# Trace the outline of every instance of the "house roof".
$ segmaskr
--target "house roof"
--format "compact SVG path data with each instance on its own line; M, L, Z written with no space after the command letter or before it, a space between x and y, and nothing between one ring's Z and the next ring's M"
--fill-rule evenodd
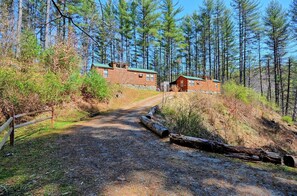
M135 68L130 68L129 66L128 71L140 72L151 73L157 73L156 71L147 69ZM107 64L97 63L93 63L93 66L103 68L108 68L112 69L112 67Z
M156 71L147 69L135 68L128 68L129 71L141 72L150 73L158 73Z
M198 80L202 81L204 79L200 78L191 76L180 75L183 77L187 79L194 80Z
M93 62L93 66L97 67L106 68L113 68L108 65L108 64L94 63Z
M220 81L215 79L214 78L213 82L220 83Z

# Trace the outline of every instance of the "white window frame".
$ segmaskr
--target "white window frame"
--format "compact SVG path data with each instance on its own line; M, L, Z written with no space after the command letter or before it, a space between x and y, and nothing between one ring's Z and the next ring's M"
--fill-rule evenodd
M103 72L103 76L104 78L108 78L108 69L104 69Z
M150 76L150 80L153 81L154 81L154 74L151 74Z

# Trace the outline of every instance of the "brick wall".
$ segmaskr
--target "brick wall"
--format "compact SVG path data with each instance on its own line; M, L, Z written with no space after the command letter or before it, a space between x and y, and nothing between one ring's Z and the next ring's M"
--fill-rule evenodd
M215 82L212 80L207 79L203 80L190 80L182 76L180 76L177 80L177 85L180 90L181 91L185 92L196 91L209 92L220 93L221 91L221 83ZM190 81L194 81L194 85L193 82L191 86Z
M157 86L157 74L155 73L148 73L135 71L127 70L127 68L115 68L117 67L111 68L107 68L95 67L99 74L103 76L106 80L112 83L121 84L133 85L143 87L147 87L150 89L154 88L155 90ZM109 76L105 77L104 74L104 70L107 70ZM148 74L149 78L146 78ZM153 76L153 81L152 78L152 74Z

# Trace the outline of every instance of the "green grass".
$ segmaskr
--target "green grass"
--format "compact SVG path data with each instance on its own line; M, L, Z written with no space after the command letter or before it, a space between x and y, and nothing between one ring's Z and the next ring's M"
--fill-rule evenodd
M75 188L64 181L64 177L63 166L59 158L56 153L60 147L57 141L60 137L66 137L62 134L68 129L75 125L74 122L79 119L72 118L70 122L63 118L58 118L52 129L50 125L50 121L48 121L35 125L16 130L15 146L13 147L7 143L0 152L1 161L0 162L0 189L4 187L6 188L10 195L36 194L39 195L60 195L64 193L73 194L77 191ZM77 112L72 116L80 117L84 114Z
M292 117L288 116L284 116L283 115L282 120L290 125L293 125L294 123Z
M61 111L57 108L56 113L60 115L55 121L54 128L51 129L50 120L41 123L16 130L15 139L15 147L11 147L8 141L0 152L0 195L3 188L11 195L79 195L78 192L77 187L65 177L64 168L69 166L67 162L63 161L62 157L57 153L62 151L59 141L72 137L66 132L76 126L76 122L89 119L87 111L79 111L73 108L68 108ZM122 102L117 104L125 105L150 97L157 94L157 92L149 91L142 91L128 90L130 95L136 92L140 92L129 101L129 103ZM45 117L43 116L39 116L38 118Z
M297 168L290 167L283 165L278 165L270 163L263 163L259 162L255 163L251 162L246 162L247 165L253 168L255 168L265 170L273 173L278 176L291 180L293 180L297 181Z

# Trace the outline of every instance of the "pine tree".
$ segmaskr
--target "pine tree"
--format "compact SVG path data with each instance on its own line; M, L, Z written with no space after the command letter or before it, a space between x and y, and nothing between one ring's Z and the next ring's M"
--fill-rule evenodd
M282 7L279 3L275 1L271 1L266 10L266 14L264 18L267 36L268 38L266 42L273 54L274 74L274 79L275 97L275 101L279 106L280 102L280 93L284 93L281 90L282 85L281 84L282 79L281 64L282 59L285 53L286 47L287 46L288 34L287 30L288 28L288 24L286 14Z
M140 38L139 42L142 48L141 47L142 59L142 67L145 68L149 69L150 67L149 51L150 47L153 42L154 37L156 37L158 32L159 25L159 21L160 13L158 13L158 6L156 1L154 0L139 0L138 5L138 10L139 26L137 29L139 34L139 38Z
M214 8L214 4L213 0L204 0L204 7L201 8L202 15L203 15L202 19L204 20L205 26L203 26L205 29L205 35L207 47L208 61L209 72L209 76L212 77L213 75L212 68L213 70L212 63L212 53L213 53L212 49L213 35L212 37L213 32L212 25Z
M165 52L165 66L168 71L169 81L171 82L172 80L173 70L172 68L174 55L173 46L180 38L182 36L178 30L178 28L177 23L178 19L176 19L177 15L182 11L182 7L178 7L177 8L178 4L174 4L172 0L163 0L161 5L162 15L163 13L162 22L162 34L164 42Z
M231 63L233 59L234 48L235 44L234 29L234 25L231 17L231 13L230 10L226 9L224 12L222 22L223 20L222 29L222 64L221 79L224 84L225 80L229 80L230 78L230 71Z
M256 0L233 0L233 6L237 12L238 28L238 32L239 54L239 67L240 79L240 83L246 86L246 64L248 57L249 59L247 52L249 46L250 40L256 36L253 35L256 28L257 28L259 16L258 14L259 6L259 2Z
M190 16L186 16L183 21L182 26L183 31L184 33L185 41L184 46L185 44L185 52L186 66L186 70L185 70L187 75L192 75L192 39L194 34L193 29L192 23L192 19Z
M119 22L119 29L121 40L121 44L120 59L123 63L124 61L130 63L130 40L132 36L131 16L128 11L128 5L126 1L127 0L119 0L118 11L119 9L119 14L118 18ZM125 60L124 57L124 52L125 54Z

